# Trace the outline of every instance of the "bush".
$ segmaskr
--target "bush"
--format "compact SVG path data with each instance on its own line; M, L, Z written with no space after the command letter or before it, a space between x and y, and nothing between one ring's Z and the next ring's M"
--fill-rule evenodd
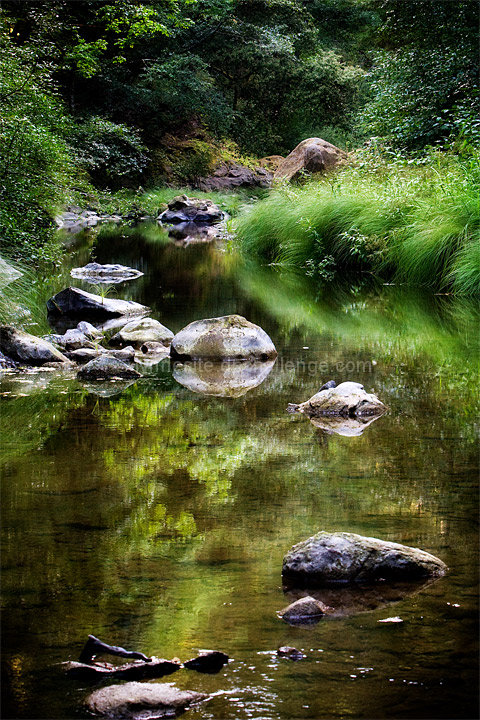
M56 204L67 192L75 171L70 150L65 138L68 134L71 126L64 113L61 102L53 90L48 67L36 61L35 55L31 49L14 46L9 39L5 27L0 26L0 100L2 107L0 118L0 232L4 245L12 255L29 262L55 259L58 254L53 235L53 218Z
M74 133L74 143L72 149L75 153L78 164L89 173L90 178L96 186L117 189L121 187L132 187L138 185L147 163L147 158L144 147L136 131L122 124L118 124L99 117L92 117L76 126Z

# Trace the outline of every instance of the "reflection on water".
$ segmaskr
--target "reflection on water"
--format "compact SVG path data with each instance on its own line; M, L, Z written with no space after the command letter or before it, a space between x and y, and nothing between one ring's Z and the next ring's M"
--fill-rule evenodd
M265 362L223 362L201 361L181 363L177 362L173 364L173 376L179 383L193 392L200 393L206 395L222 397L239 397L263 383L270 373L275 363L275 359Z
M175 332L194 319L237 313L262 326L274 341L280 355L268 375L244 394L225 397L191 390L219 380L193 376L180 385L168 359L151 366L136 366L144 376L118 394L94 394L70 373L37 373L35 381L6 373L0 383L2 409L2 473L3 717L38 718L88 717L79 706L88 688L62 676L55 663L77 658L90 632L108 642L166 658L190 659L201 649L221 649L233 659L216 677L184 671L174 676L177 686L216 694L211 702L190 713L205 720L223 718L464 718L477 716L477 576L478 462L475 421L478 410L476 355L478 308L446 298L408 295L400 289L366 287L320 290L257 269L236 267L235 257L202 244L181 249L140 231L115 238L105 233L93 249L78 247L71 264L119 262L146 273L138 280L118 286L114 295L152 306L154 316ZM440 557L451 568L445 578L419 589L379 588L349 591L333 602L319 593L319 600L345 611L307 628L287 626L275 613L298 596L284 593L281 582L282 558L291 545L323 529L355 532L420 547ZM357 434L346 436L285 413L287 404L310 396L329 378L359 381L389 406L389 412ZM68 284L68 267L41 287L45 299ZM296 664L275 654L281 645L297 646L306 656ZM392 614L401 617L403 623L378 623ZM34 331L47 332L45 319L39 316Z

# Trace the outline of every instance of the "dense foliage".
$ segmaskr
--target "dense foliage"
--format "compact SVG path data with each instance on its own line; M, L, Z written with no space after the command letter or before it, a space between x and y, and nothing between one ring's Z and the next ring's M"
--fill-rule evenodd
M120 189L170 182L187 183L207 173L220 160L285 153L307 136L319 136L344 147L358 147L369 138L376 137L375 146L427 158L431 146L468 157L480 139L480 98L478 74L478 3L473 0L452 3L441 0L114 0L33 0L27 3L3 0L0 12L0 233L11 255L32 261L56 257L51 240L52 218L57 208L71 201L90 202L95 188Z

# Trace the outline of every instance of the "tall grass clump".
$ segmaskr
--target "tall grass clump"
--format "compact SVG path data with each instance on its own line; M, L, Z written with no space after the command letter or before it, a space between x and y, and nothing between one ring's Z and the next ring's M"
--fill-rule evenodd
M387 163L369 155L334 176L299 187L286 184L275 189L267 199L254 205L236 223L237 237L243 254L268 263L327 279L340 271L353 270L367 271L411 285L424 285L461 294L472 294L479 291L480 275L479 247L480 243L479 159L475 157L463 162L451 157L434 156L425 164L415 164L397 160Z

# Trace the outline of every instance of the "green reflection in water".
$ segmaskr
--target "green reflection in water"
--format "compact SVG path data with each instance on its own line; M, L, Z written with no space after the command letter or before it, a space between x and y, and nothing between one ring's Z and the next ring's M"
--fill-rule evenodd
M2 474L3 654L9 686L11 717L77 717L85 689L59 678L51 664L76 657L89 631L108 641L167 657L189 658L204 646L227 651L235 660L216 677L182 672L171 678L179 685L204 691L229 691L195 713L203 718L468 717L476 703L477 459L475 421L479 405L476 369L478 308L472 304L404 293L401 288L329 288L320 295L297 279L238 265L235 256L206 247L178 248L145 236L140 230L123 237L99 236L93 253L99 262L120 262L145 271L145 277L117 289L118 294L150 305L158 318L175 331L193 319L237 312L262 325L274 340L280 355L265 383L238 398L207 397L191 392L174 381L168 359L143 371L144 377L114 397L98 397L72 376L38 373L31 384L14 375L1 380L4 447ZM275 614L290 601L282 592L280 572L283 554L294 543L320 529L353 531L419 546L442 557L451 569L446 578L388 607L373 603L371 612L326 621L309 630L288 627ZM391 409L358 437L348 438L315 429L306 418L286 415L286 404L307 399L330 377L361 381L369 390L372 386ZM298 665L276 659L274 650L285 643L305 649L307 659ZM44 283L45 297L64 286L67 272ZM378 619L399 614L403 625L377 625ZM72 257L72 266L88 258L85 246Z

